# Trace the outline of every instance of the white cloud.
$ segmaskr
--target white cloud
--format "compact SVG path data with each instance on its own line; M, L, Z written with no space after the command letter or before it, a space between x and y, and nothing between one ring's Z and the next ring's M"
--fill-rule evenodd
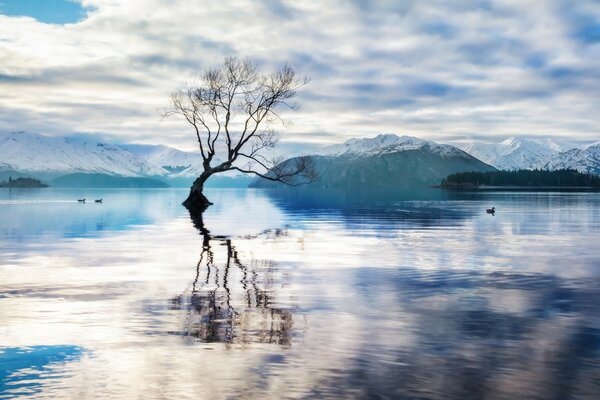
M289 116L292 123L285 128L290 141L315 143L341 141L349 137L370 135L384 131L410 134L446 141L469 136L547 135L589 141L598 140L600 93L600 38L600 3L583 0L573 4L557 0L530 2L511 1L395 2L330 1L297 3L282 0L259 3L247 0L207 2L184 0L82 0L82 4L90 10L87 20L74 24L58 25L40 23L32 18L0 16L0 130L28 130L48 134L91 132L128 141L169 144L192 150L195 141L185 125L177 121L160 121L154 110L167 104L169 92L207 66L218 64L227 55L250 56L266 69L287 60L302 74L313 78L300 94L301 110Z

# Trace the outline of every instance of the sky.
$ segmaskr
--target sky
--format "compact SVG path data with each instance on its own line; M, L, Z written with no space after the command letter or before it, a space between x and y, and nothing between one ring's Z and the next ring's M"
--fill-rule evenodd
M286 62L311 81L298 93L299 110L285 113L286 125L278 128L284 147L299 148L342 142L352 137L367 137L382 133L404 134L447 143L470 141L496 142L511 136L548 137L584 143L600 140L600 0L443 0L320 1L256 0L0 0L0 132L25 131L51 135L90 135L112 141L170 145L185 150L196 149L194 133L179 119L161 119L156 110L168 105L169 94L207 68L219 65L226 56L248 57L266 72Z

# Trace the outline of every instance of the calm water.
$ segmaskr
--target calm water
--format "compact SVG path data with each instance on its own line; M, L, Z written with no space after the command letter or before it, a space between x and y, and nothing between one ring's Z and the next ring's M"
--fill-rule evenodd
M500 193L423 197L365 202L335 194L322 199L283 197L252 190L211 191L208 196L216 203L199 219L193 220L179 204L187 192L180 190L110 191L0 190L0 398L148 399L293 398L501 399L599 399L600 392L600 194L554 193ZM103 197L104 204L77 204L73 199ZM492 204L498 211L495 216L484 213Z

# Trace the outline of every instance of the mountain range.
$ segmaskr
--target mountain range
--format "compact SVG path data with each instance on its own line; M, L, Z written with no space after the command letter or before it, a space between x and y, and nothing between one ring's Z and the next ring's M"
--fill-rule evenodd
M184 152L164 146L126 145L122 146L95 141L57 137L50 137L31 133L20 132L0 135L0 169L32 173L47 178L51 178L72 173L98 173L130 177L146 177L151 176L166 177L195 176L201 163L196 154Z
M477 142L465 143L458 145L463 150L483 161L501 170L537 169L554 170L567 168L589 173L600 174L600 142L593 143L583 146L577 146L568 142L551 139L547 139L520 137L521 138L512 137L498 143L483 143Z
M167 146L130 144L118 145L98 141L60 137L51 137L25 132L0 134L0 178L6 179L10 176L34 177L50 183L57 179L60 186L78 186L90 181L102 185L112 185L116 180L109 178L115 176L127 178L136 188L141 181L147 187L152 181L142 181L132 178L149 178L163 183L155 183L153 187L174 186L188 187L199 174L202 168L201 158L198 153L181 151ZM216 177L211 183L218 186L246 186L250 179L230 175ZM127 185L127 180L119 180L119 186ZM90 175L87 179L82 175Z
M367 173L371 167L381 168L382 176L392 174L405 181L431 182L451 173L469 170L484 170L490 166L500 169L552 169L572 168L582 172L600 174L600 142L579 147L552 139L510 138L498 143L462 143L457 147L407 136L399 136L392 134L381 134L371 138L351 139L343 143L323 147L312 155L322 172L327 170L330 181L322 184L335 186L345 179L354 179L358 182L368 178ZM201 160L197 152L186 152L163 145L113 144L92 140L61 137L50 137L32 133L18 132L0 134L0 179L22 176L29 176L49 182L60 177L73 176L71 180L64 178L59 181L61 185L78 184L92 180L83 178L82 174L94 174L94 182L98 181L100 175L134 178L152 178L172 186L189 186L202 169ZM212 177L206 186L244 187L251 181L251 177L236 175ZM106 177L105 182L114 182Z

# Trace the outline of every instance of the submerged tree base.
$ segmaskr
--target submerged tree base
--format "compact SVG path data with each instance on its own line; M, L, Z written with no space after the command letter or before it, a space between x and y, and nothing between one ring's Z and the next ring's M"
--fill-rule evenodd
M209 206L214 203L210 202L202 192L198 192L192 189L188 197L182 204L184 206L191 212L189 213L198 214L204 212Z
M192 213L196 214L204 212L213 203L209 201L203 192L204 184L211 174L205 171L195 180L191 188L190 187L190 192L186 200L181 204L184 206Z

